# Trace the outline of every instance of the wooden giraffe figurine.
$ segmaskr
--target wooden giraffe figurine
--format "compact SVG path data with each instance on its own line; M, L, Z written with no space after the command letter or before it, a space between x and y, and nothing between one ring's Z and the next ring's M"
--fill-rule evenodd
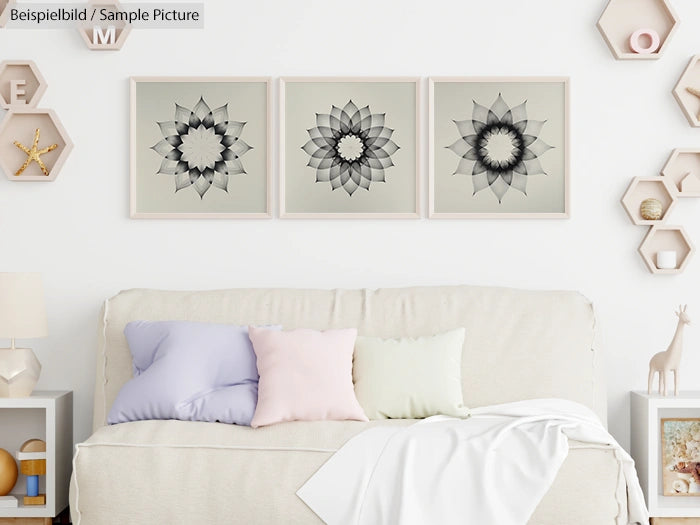
M674 395L678 395L679 377L679 369L683 343L683 329L686 324L690 324L690 320L686 313L687 305L686 305L675 312L679 319L674 336L666 351L659 352L652 357L649 364L648 387L648 394L651 394L653 380L655 372L659 372L659 394L667 395L667 388L666 375L668 371L673 371L674 375Z

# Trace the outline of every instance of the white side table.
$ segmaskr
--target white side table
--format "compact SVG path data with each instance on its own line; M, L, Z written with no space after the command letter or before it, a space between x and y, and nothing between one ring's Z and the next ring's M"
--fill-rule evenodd
M72 460L73 434L73 394L69 391L36 391L28 398L0 398L0 448L4 448L14 456L22 443L31 438L38 438L46 441L46 476L40 476L40 493L46 493L46 504L26 506L22 503L25 493L26 477L21 473L11 494L17 497L20 505L16 508L0 508L0 525L15 523L41 525L49 523L68 506L68 494Z
M700 525L700 519L692 520L687 518L700 518L700 496L663 496L661 453L661 418L700 418L700 391L685 391L676 396L670 395L665 397L657 394L649 395L645 392L631 392L631 454L634 459L641 484L653 523L657 525Z

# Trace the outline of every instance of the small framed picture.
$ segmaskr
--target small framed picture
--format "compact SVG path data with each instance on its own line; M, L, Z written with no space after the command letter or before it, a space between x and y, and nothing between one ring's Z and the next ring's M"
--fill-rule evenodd
M569 218L569 82L567 78L538 77L526 78L433 78L429 79L429 217L437 218Z
M417 78L282 78L280 85L280 217L285 218L418 218L420 214L420 200L418 139L419 119L419 83Z
M663 496L700 496L700 418L662 418L661 423L662 449L661 459L663 490Z
M132 218L270 218L270 113L269 80L264 78L199 77L195 78L135 77L131 79L131 138L130 214Z

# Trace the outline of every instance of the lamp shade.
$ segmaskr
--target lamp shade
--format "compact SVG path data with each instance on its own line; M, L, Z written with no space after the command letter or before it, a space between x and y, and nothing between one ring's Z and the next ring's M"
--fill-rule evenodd
M17 338L21 339L30 338L46 337L48 333L45 303L41 274L37 273L0 273L0 337L7 338Z

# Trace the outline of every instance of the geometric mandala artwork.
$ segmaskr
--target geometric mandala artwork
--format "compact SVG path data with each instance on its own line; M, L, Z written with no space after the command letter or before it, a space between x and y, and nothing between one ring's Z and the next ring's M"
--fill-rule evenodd
M164 138L151 148L161 156L163 160L157 174L174 175L176 192L186 187L193 186L202 199L208 190L213 186L228 192L229 175L246 174L245 170L240 158L252 148L240 138L246 122L229 121L228 104L212 110L201 96L199 101L192 110L176 104L174 120L157 123Z
M526 101L511 109L500 94L489 109L473 101L472 119L454 121L461 138L447 147L460 158L455 174L468 175L472 177L473 195L489 187L500 203L510 187L526 195L528 176L546 174L541 165L539 158L552 147L538 137L546 121L529 120L526 109Z
M385 122L385 114L373 114L368 105L360 109L350 100L342 109L333 105L330 114L316 114L316 126L307 130L310 139L302 148L310 157L307 166L316 169L316 182L330 182L332 190L342 187L351 197L358 187L370 191L371 182L385 182L385 170L395 165L390 157L400 149L391 139L394 130L384 126Z

